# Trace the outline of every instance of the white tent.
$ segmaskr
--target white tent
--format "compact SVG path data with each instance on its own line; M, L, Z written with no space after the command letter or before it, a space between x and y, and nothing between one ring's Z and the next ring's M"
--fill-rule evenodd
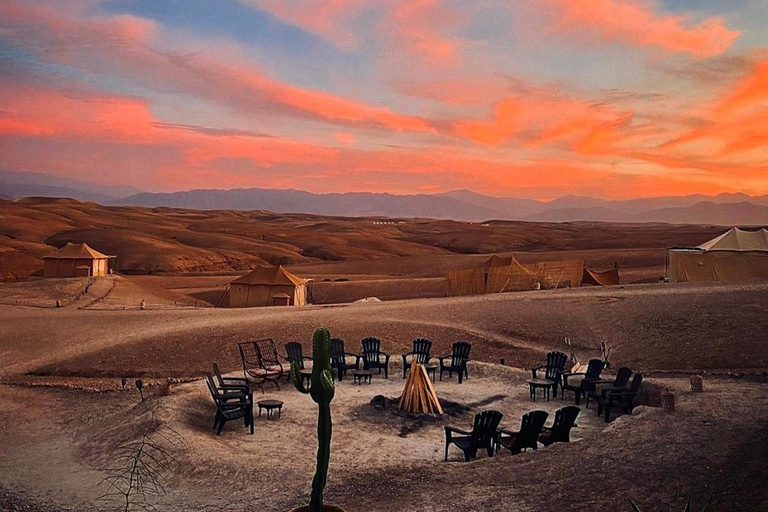
M668 275L670 282L744 282L768 280L768 230L764 229L749 231L733 228L717 237L694 248L674 248L668 250Z

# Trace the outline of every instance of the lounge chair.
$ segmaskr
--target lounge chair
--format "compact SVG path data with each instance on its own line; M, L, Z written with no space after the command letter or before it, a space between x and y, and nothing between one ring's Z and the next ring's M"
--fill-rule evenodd
M410 370L411 364L414 361L419 364L428 364L431 358L430 354L432 343L428 338L415 338L412 342L412 351L402 355L403 363L403 378L406 378L408 370Z
M440 364L440 379L442 382L443 373L448 372L450 378L455 371L458 376L458 381L460 385L463 381L463 377L468 376L467 369L467 363L469 359L469 355L471 350L471 344L464 342L457 342L453 344L451 354L438 357ZM446 359L450 359L449 363L446 363Z
M616 391L606 390L604 395L598 398L598 416L604 412L605 418L605 422L609 422L612 408L620 408L626 414L631 414L634 407L634 402L639 391L643 378L642 373L635 373L629 386L626 390L622 390Z
M521 426L519 431L511 431L504 429L498 429L497 446L497 451L502 447L509 449L512 454L518 454L530 448L536 450L539 437L548 416L547 412L539 410L528 412L524 415L521 421Z
M478 449L485 449L489 457L493 457L496 447L497 429L504 415L497 411L490 410L481 412L475 415L473 429L469 431L450 426L445 426L445 461L448 461L448 454L449 446L453 444L463 451L465 461L470 461L476 458Z
M366 337L361 340L362 352L360 356L363 362L363 369L366 370L378 369L380 375L383 368L385 377L388 379L388 370L390 355L381 351L381 340L375 337Z
M264 383L269 382L273 382L278 390L281 388L279 382L280 378L289 377L289 367L280 362L281 357L278 354L274 341L271 339L263 339L261 340L244 342L238 343L240 353L243 365L244 373L245 377L254 381L264 393Z
M254 434L253 401L252 394L240 392L225 392L218 390L213 380L212 374L206 374L206 383L210 393L216 406L216 413L214 421L213 428L217 429L217 435L220 435L226 422L243 418L245 426L250 428L250 434Z
M596 400L601 396L603 390L608 390L617 391L626 390L630 379L632 375L632 370L627 367L622 367L618 369L615 379L613 381L606 379L599 379L585 383L585 397L586 395L585 407L589 408L590 397Z
M546 446L559 442L570 442L570 431L575 426L575 422L580 412L580 408L575 406L566 406L556 411L554 421L551 427L543 426L542 432L539 436L538 441Z
M599 380L601 372L604 368L604 362L599 359L590 359L586 372L563 372L562 377L562 390L561 399L564 399L565 390L573 391L575 395L575 404L580 405L581 398L585 391L589 389L589 382ZM569 384L569 379L581 377L576 385L572 380Z
M230 391L240 391L246 393L250 393L250 387L246 378L232 377L223 377L217 363L214 362L212 366L217 388L221 390Z
M344 344L344 340L339 338L333 338L331 341L331 354L332 358L331 363L336 372L339 382L343 379L344 374L349 370L355 370L359 369L360 357L358 354L348 353L345 351ZM354 364L350 363L348 358L354 358Z
M567 355L558 351L552 351L547 354L547 360L545 365L531 368L532 376L533 379L538 379L538 371L544 369L545 371L543 379L553 381L553 396L557 397L557 390L562 378L562 374L564 371L565 365L568 359Z
M299 367L301 376L306 385L308 385L311 374L310 370L305 369L305 361L312 361L311 357L303 355L303 347L301 343L296 341L285 343L284 347L286 352L286 359L289 364L295 361Z

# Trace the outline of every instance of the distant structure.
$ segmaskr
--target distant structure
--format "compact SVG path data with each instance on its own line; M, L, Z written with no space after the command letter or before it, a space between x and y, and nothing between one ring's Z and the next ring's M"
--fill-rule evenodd
M310 286L311 280L299 277L287 271L281 266L259 266L251 272L231 282L228 288L228 300L223 301L226 306L235 308L250 307L279 306L297 306L311 303L311 291Z
M446 296L458 296L557 288L571 288L590 285L597 286L616 285L620 283L617 265L605 271L597 271L586 267L584 259L542 261L529 264L522 264L513 255L504 257L494 254L477 267L448 272L446 279Z
M115 257L98 252L84 243L68 243L50 255L44 257L43 277L48 278L62 278L77 277L106 276L109 272L109 261Z
M768 280L768 230L764 229L750 231L733 228L723 234L696 247L677 247L667 249L667 275L670 282L743 282Z

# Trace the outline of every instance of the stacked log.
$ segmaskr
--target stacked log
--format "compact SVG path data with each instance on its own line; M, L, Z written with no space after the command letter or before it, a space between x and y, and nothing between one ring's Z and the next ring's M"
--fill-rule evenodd
M443 411L432 383L423 365L413 362L402 393L399 403L399 411L419 414L442 415Z

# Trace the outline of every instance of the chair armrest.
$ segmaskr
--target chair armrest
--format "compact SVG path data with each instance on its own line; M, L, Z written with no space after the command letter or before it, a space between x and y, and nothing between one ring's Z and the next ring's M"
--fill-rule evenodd
M542 366L532 367L531 370L536 370L545 369L546 367L546 365L540 365Z
M448 426L443 427L445 428L446 433L449 432L453 432L458 433L464 435L471 435L472 433L471 431L467 431L456 427Z
M247 379L243 378L235 377L222 377L222 379L221 379L224 383L231 382L238 382L247 383Z

